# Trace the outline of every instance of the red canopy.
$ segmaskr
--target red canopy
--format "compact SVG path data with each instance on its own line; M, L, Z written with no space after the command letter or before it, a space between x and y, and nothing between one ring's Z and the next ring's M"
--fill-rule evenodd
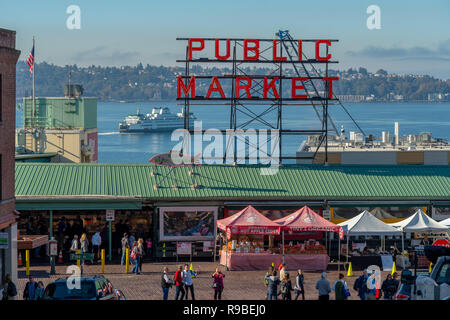
M217 227L222 230L227 231L227 233L236 234L254 234L261 235L265 234L270 235L276 235L280 234L281 229L280 225L271 220L267 218L251 206L247 206L247 207L229 217L217 221Z
M335 224L325 219L306 206L289 215L280 219L273 221L282 226L283 230L294 231L316 231L341 232L342 227Z

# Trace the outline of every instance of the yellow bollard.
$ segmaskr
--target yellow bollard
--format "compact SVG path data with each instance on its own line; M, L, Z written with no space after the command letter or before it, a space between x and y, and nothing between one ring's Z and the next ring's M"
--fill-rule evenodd
M126 264L125 262L126 266L126 274L130 273L129 272L129 248L126 248Z
M80 259L77 259L77 267L80 268L81 268L81 266ZM80 248L78 251L77 249L77 254L80 254L81 252Z
M393 275L396 271L397 273L396 267L395 260L393 263L391 275Z
M352 265L350 261L349 263L348 271L347 273L347 277L351 277L353 276Z
M102 249L101 252L101 273L104 274L105 272L104 273L105 265L105 249Z
M26 274L28 277L30 273L29 272L29 265L30 259L29 250L26 250L26 256L25 254L26 264Z

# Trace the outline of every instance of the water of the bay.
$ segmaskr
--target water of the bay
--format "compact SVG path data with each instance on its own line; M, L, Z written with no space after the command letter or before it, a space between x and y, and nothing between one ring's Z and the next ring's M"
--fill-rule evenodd
M134 114L139 106L141 113L151 113L153 107L169 107L173 113L180 112L181 106L176 102L150 102L130 103L98 102L98 109L99 154L98 163L148 163L149 158L156 154L170 151L179 141L171 141L171 133L125 134L118 134L118 124L129 114ZM394 133L394 122L399 121L401 137L405 134L418 134L422 132L431 132L434 138L443 138L450 141L450 103L345 103L345 106L367 135L381 136L381 131L389 131L392 137ZM194 113L198 120L202 120L203 130L212 129L228 129L230 121L230 107L213 105L192 106L190 111ZM317 129L321 127L316 114L311 107L292 106L283 108L283 129ZM330 114L338 130L344 125L347 135L351 131L358 131L356 127L346 113L338 106L330 106ZM283 136L282 146L283 156L294 156L305 136ZM270 112L262 118L275 125L276 112ZM238 114L238 125L250 119L243 114ZM22 127L22 112L17 110L17 126ZM246 127L256 129L265 127L256 121ZM264 107L259 106L259 112L263 111ZM203 142L203 148L210 143ZM254 106L251 111L258 112Z

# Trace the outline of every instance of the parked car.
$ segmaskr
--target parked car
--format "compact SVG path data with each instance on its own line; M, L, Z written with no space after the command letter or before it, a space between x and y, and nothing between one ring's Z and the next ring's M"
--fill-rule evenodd
M68 283L68 279L70 284L75 284L73 279L66 278L61 278L49 284L44 291L43 299L46 300L124 300L125 297L121 291L114 288L111 282L103 276L92 276L90 277L81 277L79 287L72 288ZM117 292L120 292L118 296Z

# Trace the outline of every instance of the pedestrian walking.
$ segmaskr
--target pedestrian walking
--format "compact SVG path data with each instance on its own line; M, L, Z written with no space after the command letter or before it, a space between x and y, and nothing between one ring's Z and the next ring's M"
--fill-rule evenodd
M345 278L343 274L341 272L339 275L339 279L334 282L333 286L333 290L335 293L335 299L338 300L347 300L347 299L350 294L347 284L344 278Z
M126 262L126 250L130 248L128 237L127 233L124 233L122 238L121 241L121 248L122 252L121 261L121 265L124 265Z
M89 252L89 242L85 233L84 232L81 236L80 241L80 245L81 253L85 253ZM82 264L84 267L85 262L83 258L82 260ZM91 261L92 263L92 260Z
M376 282L375 276L373 270L368 270L368 273L369 277L366 282L367 289L366 300L376 300L377 293Z
M382 282L381 289L383 294L384 300L392 300L393 293L392 295L388 287L392 284L392 275L388 273L386 279Z
M127 232L128 235L129 233L129 242L131 248L136 240L135 236L134 235Z
M169 291L172 286L173 282L172 281L169 277L168 270L169 272L167 265L165 268L164 266L163 273L161 279L161 283L163 294L163 300L168 300Z
M95 261L99 261L100 260L100 256L99 251L101 246L102 240L101 236L99 231L96 231L92 238L92 244L93 248L94 258Z
M189 291L191 292L192 300L195 300L194 288L193 281L192 279L197 276L197 273L195 271L191 270L189 270L189 265L185 263L185 267L183 273L182 272L183 281L185 288L185 297L187 301L188 299L188 295Z
M43 296L45 289L44 285L42 281L40 281L39 280L38 285L36 289L35 296L35 300L41 300Z
M38 286L38 283L35 281L34 280L33 276L30 275L29 277L29 281L26 283L23 294L23 299L26 300L35 300L36 296L36 290Z
M176 288L175 300L177 300L181 292L181 295L180 300L183 300L185 293L185 291L183 281L182 270L183 272L183 267L180 265L177 270L174 277L174 280Z
M71 243L70 251L74 253L77 253L78 249L79 251L79 246L78 235L74 235L74 237Z
M316 284L316 288L318 291L318 296L319 300L326 301L330 300L329 299L329 294L331 291L331 289L329 281L327 279L327 274L326 272L322 272L321 277L322 278L318 280Z
M10 274L6 274L4 278L4 284L2 295L2 300L15 300L17 295L17 289L16 285L12 282Z
M145 253L144 246L144 242L142 238L139 238L137 243L138 251L138 263L139 273L142 273L142 265Z
M277 271L275 270L273 270L272 275L265 276L268 281L268 300L277 300L278 292L278 285L280 284L280 280L277 275Z
M367 288L367 283L368 275L367 270L364 270L362 275L356 279L354 285L353 284L353 289L357 291L359 296L361 300L366 300Z
M214 300L221 300L222 293L224 288L223 279L225 276L219 269L217 266L215 272L212 276L213 280L213 284L212 286L214 290Z
M393 276L392 274L393 280L392 278L393 287L395 287L395 291L396 293L400 284L400 281L398 279L399 276L397 272L394 272Z
M293 290L292 288L292 284L290 278L289 273L285 272L281 283L280 292L283 301L284 300L292 300L291 291Z
M300 294L302 295L302 300L305 300L304 285L304 277L301 269L300 268L297 272L296 281L294 288L294 290L296 294L295 300L297 300Z
M270 277L272 274L274 270L273 266L269 267L268 273L267 271L264 278L264 284L266 288L266 293L265 300L268 300L268 286L269 282L268 277Z
M280 280L283 280L285 276L286 272L286 265L284 262L281 266L279 274Z
M134 264L134 266L132 270L136 275L139 274L139 263L140 265L139 256L140 256L138 247L138 243L135 241L133 244L131 255L131 258Z
M152 241L149 239L147 239L146 242L146 255L151 258L152 246Z

